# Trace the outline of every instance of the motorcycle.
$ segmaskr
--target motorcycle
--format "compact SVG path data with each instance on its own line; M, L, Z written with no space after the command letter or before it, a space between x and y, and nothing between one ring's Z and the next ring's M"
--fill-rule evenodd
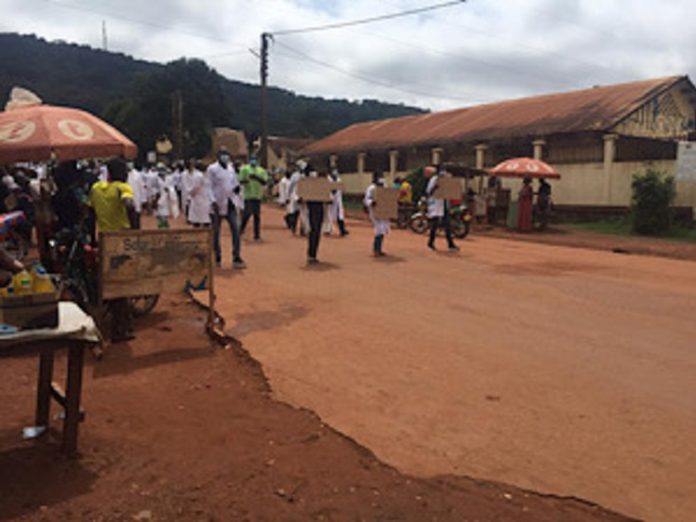
M449 211L449 216L451 229L454 236L460 239L464 238L469 234L471 225L472 216L471 212L465 204L461 204L450 207ZM416 212L412 214L409 222L409 226L413 232L420 234L426 233L429 229L429 221L427 215L427 199L424 197L418 201Z
M415 211L410 217L408 225L412 231L418 234L423 234L429 229L429 221L427 217L427 199L423 197L416 203Z
M413 205L407 204L399 204L398 211L397 219L395 221L396 227L399 229L405 229L409 227L410 219L414 209Z
M459 239L463 239L469 234L471 225L472 217L471 211L469 209L464 203L451 208L449 212L451 227L453 235Z

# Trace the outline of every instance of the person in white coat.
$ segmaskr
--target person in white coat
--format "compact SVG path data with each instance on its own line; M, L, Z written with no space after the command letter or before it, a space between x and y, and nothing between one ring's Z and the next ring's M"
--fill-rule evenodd
M223 218L229 223L232 240L232 267L239 269L247 268L241 257L241 248L239 210L243 209L243 202L242 187L238 180L231 158L226 149L222 148L218 151L218 160L207 168L207 174L211 188L211 201L214 249L216 264L220 267L221 261L220 229Z
M172 173L163 169L161 170L157 179L156 214L159 229L166 229L170 227L169 218L177 219L179 215L178 198L174 186Z
M152 214L156 209L156 202L159 189L159 181L158 170L152 165L148 170L143 173L144 182L145 182L147 202L146 206L149 213Z
M189 202L187 220L191 224L196 228L209 226L211 222L210 216L211 214L211 205L212 197L210 183L206 172L206 174L195 168L191 174L187 173L183 175L191 178L191 180L188 192Z
M443 167L426 167L425 174L431 176L426 189L426 195L428 199L428 217L430 225L430 231L428 244L428 248L436 251L435 242L436 235L439 227L443 227L446 235L449 251L457 251L460 249L454 244L449 215L449 205L447 200L435 197L434 194L439 181L445 174Z
M333 191L332 192L332 200L328 210L329 226L329 232L330 234L333 222L337 223L341 237L346 237L349 233L346 228L345 223L345 214L343 200L342 190L338 189ZM333 169L328 176L330 180L335 183L340 183L341 179L337 170L338 169Z
M286 226L289 230L292 230L292 215L290 201L290 183L291 173L287 170L278 182L278 197L277 201L280 207L285 209L284 219Z
M298 221L302 221L300 226L303 233L306 227L306 206L300 204L299 197L297 192L300 179L304 176L304 171L306 167L306 163L300 159L296 165L296 169L291 176L288 188L288 202L286 210L289 215L289 229L295 234L297 230ZM303 209L305 216L300 216Z
M377 205L376 196L376 188L384 186L384 178L382 172L374 172L372 183L367 189L364 198L364 204L368 211L370 219L373 225L374 232L373 253L375 257L381 257L386 255L383 251L383 244L384 238L390 231L390 221L387 219L378 219L375 215L375 209Z
M127 181L133 192L133 204L135 212L135 224L138 229L141 227L141 214L143 209L143 205L147 200L147 193L145 183L142 172L136 164L129 170Z
M188 162L187 169L182 174L181 182L182 192L182 197L183 213L188 219L190 202L191 200L191 192L194 181L194 175L197 170L201 170L198 167L195 159L191 158Z

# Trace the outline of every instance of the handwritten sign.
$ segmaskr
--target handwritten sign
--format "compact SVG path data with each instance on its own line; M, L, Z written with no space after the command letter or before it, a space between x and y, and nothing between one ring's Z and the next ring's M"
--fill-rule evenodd
M114 232L107 232L100 234L100 274L102 299L110 299L143 295L181 292L190 287L201 288L207 284L212 285L211 234L210 229L196 229L192 230L130 230Z
M375 198L376 204L372 211L376 219L390 220L398 218L398 201L400 192L399 189L393 188L376 187L375 192Z
M330 182L327 178L316 178L306 177L299 180L297 192L299 197L305 201L327 202L331 202L332 198L331 192L334 188L334 184Z
M458 200L462 198L463 191L459 179L446 176L440 176L437 181L437 186L433 194L436 199Z

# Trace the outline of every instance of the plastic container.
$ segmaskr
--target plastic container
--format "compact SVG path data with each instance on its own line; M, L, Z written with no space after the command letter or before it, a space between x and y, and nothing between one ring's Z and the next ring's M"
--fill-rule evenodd
M32 289L33 293L44 293L55 292L55 287L48 273L40 263L35 263L31 270L32 284Z
M15 295L30 295L33 291L33 280L31 274L25 270L24 270L14 275L11 285L14 289Z

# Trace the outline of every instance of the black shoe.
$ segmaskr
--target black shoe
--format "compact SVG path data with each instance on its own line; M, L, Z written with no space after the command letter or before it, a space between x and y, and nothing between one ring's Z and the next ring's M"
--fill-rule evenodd
M234 260L232 266L236 269L243 269L247 268L247 266L244 261L240 258L238 258Z
M436 251L436 248L434 243L430 243L430 241L427 246L428 246L428 248L434 251Z
M460 248L457 246L453 244L449 246L449 251L452 252L456 252L460 251Z
M318 259L315 257L308 257L307 262L308 265L314 265L319 263Z

